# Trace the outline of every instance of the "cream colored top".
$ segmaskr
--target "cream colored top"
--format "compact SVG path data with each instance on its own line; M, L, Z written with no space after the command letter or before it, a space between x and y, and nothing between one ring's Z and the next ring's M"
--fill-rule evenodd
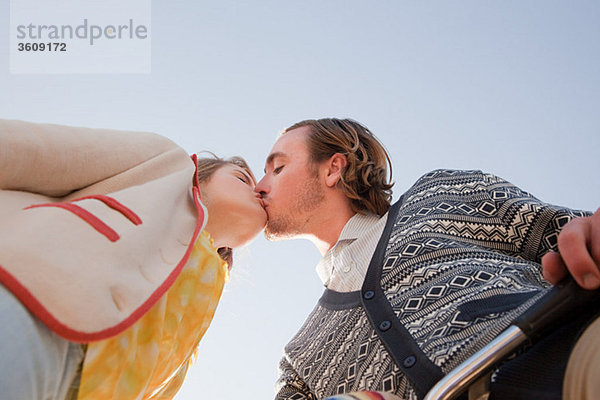
M0 119L0 278L0 283L6 287L38 318L50 329L67 340L86 343L109 338L124 331L142 317L171 286L187 262L205 220L195 173L196 166L186 151L168 139L152 133L134 132L52 125Z

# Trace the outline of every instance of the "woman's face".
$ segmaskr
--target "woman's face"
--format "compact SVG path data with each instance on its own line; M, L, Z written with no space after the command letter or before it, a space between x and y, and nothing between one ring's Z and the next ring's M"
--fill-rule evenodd
M251 241L266 225L267 216L259 196L254 190L256 182L247 171L236 165L228 163L222 166L215 171L209 180L200 184L200 188L202 196L202 202L208 210L208 221L205 229L209 232L217 247L239 247Z

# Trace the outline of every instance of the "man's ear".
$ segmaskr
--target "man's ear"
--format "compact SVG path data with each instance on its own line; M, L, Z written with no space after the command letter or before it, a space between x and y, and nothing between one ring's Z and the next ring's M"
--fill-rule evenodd
M328 187L334 187L340 179L342 174L345 169L347 165L347 160L346 156L339 153L336 153L329 158L326 163L325 178L325 182Z

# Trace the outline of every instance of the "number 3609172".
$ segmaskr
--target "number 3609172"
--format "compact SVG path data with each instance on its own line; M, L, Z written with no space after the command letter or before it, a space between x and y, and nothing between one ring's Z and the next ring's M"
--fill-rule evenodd
M66 43L55 42L41 43L27 43L19 42L18 45L18 51L66 51Z

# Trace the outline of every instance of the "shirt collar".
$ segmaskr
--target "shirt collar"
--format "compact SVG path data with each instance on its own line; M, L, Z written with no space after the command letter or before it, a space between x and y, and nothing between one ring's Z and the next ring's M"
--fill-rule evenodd
M338 242L348 240L353 241L360 237L363 232L377 222L381 218L375 214L369 213L363 214L357 213L350 218L342 230L338 239Z
M357 213L351 217L345 225L335 245L325 253L323 257L316 266L316 272L326 287L333 272L333 263L332 258L344 247L355 241L357 239L368 229L376 223L381 217L375 214L370 213L364 214Z

